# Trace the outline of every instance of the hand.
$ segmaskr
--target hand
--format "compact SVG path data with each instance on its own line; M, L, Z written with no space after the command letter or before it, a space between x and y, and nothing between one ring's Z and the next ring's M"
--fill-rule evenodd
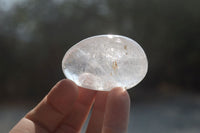
M9 133L79 133L87 117L92 105L93 105L93 109L89 123L87 129L86 133L126 133L127 131L128 120L129 116L130 102L129 96L127 92L121 88L114 88L109 92L97 91L86 89L79 87L73 82L67 79L64 79L56 84L51 90L37 106L28 113L25 117L21 119L18 123Z

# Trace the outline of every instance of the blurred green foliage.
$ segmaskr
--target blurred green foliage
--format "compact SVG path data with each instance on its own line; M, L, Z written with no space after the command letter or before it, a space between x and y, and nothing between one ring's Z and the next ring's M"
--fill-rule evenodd
M194 0L113 0L47 0L28 0L16 4L9 10L0 9L0 83L1 87L0 98L39 98L45 94L56 82L64 77L61 68L61 62L66 50L79 41L87 37L100 34L106 34L110 33L124 35L134 39L143 47L147 55L149 63L149 71L145 80L141 83L140 87L157 88L164 83L179 86L183 89L199 90L200 60L200 41L199 37L200 33L200 7L200 1Z

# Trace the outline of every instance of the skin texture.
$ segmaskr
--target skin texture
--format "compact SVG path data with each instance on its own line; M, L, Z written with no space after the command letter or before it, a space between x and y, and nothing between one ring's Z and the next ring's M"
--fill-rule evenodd
M38 105L34 108L14 126L10 133L79 133L85 121L93 104L93 109L86 133L126 133L128 124L130 105L130 100L129 96L127 92L121 88L113 88L110 92L96 91L78 87L75 83L68 79L64 79L57 83L43 99Z

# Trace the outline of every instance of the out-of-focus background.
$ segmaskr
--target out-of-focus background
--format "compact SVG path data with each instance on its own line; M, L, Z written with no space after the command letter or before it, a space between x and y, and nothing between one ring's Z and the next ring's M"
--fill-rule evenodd
M127 36L137 41L144 49L147 55L149 64L149 69L146 77L141 83L129 91L132 102L129 129L129 133L200 133L200 88L199 84L200 80L200 26L200 1L196 0L0 0L0 129L2 133L8 132L24 114L39 102L55 83L61 79L65 78L61 68L61 61L66 51L73 45L81 40L94 35L105 34L118 34Z

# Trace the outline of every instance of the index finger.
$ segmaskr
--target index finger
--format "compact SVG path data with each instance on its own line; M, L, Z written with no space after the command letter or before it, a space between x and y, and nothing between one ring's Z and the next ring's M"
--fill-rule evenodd
M49 93L33 110L28 113L25 117L26 118L34 122L35 124L40 126L44 128L50 132L53 132L57 127L65 116L69 113L73 107L73 105L77 99L78 95L78 88L75 83L70 80L66 79L57 83L52 89Z

